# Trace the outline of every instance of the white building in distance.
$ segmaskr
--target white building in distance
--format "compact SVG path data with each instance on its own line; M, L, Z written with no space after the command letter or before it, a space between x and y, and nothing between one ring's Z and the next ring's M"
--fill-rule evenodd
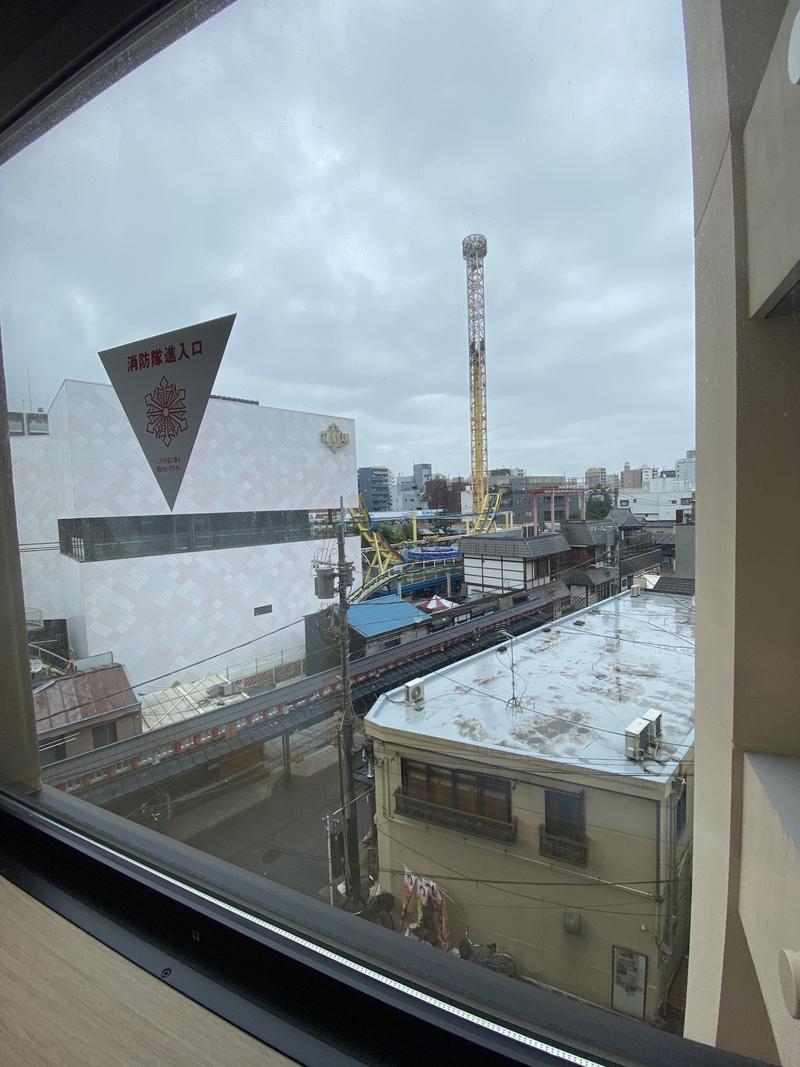
M174 510L170 512L111 385L65 380L48 412L28 429L20 413L10 413L11 448L26 609L49 619L66 619L71 656L80 658L110 651L124 665L134 686L167 674L183 681L222 670L229 665L303 645L303 616L318 609L311 562L331 532L322 522L343 496L346 507L358 503L354 420L261 406L253 402L213 398L209 402ZM296 621L300 623L237 652L218 656L221 651ZM346 552L360 574L358 538L350 538ZM325 434L333 423L346 435Z

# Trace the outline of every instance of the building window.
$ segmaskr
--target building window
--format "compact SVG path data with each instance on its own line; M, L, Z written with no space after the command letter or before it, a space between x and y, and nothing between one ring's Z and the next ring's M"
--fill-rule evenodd
M39 748L41 765L44 767L67 758L66 745L66 738L62 737L46 741L44 745Z
M508 780L457 770L402 759L403 794L411 799L505 823L511 823L511 784Z
M25 428L24 413L20 412L10 412L8 414L8 430L10 436L20 436L25 434Z
M548 834L580 842L585 841L585 813L584 792L574 793L551 789L545 789L545 827Z
M692 502L692 498L685 497L680 500L682 505L691 505L693 501Z
M535 576L536 578L548 576L550 573L550 561L549 557L543 557L543 558L535 560Z
M93 748L96 749L114 743L118 740L117 733L117 721L101 724L92 728Z
M583 792L575 793L554 789L545 789L545 823L539 826L539 848L540 854L580 866L586 866L588 861L588 847L585 834L585 801Z
M330 535L329 526L312 523L308 510L214 513L201 514L58 519L61 553L83 562L159 555L322 539Z

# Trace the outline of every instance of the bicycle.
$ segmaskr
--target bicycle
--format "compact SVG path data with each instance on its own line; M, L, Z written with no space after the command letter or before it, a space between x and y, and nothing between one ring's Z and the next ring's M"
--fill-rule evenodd
M517 971L516 962L510 954L497 951L497 946L495 942L484 945L472 942L469 936L469 927L467 927L463 938L458 947L459 957L499 973L514 977ZM476 956L476 950L485 949L487 954L482 957Z

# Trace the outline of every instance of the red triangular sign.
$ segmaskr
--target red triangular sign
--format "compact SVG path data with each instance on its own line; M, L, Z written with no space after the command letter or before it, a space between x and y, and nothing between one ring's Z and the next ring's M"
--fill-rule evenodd
M169 507L173 509L236 316L232 314L192 326L99 352L105 370Z

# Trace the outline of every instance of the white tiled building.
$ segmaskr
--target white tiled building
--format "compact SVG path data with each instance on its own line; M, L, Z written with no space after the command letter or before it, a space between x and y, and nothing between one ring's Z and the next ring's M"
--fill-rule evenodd
M302 626L285 630L234 655L215 657L190 670L179 668L298 619L316 609L311 561L323 545L307 513L358 502L354 420L211 398L173 513L168 508L111 386L64 381L49 411L49 433L15 434L10 438L26 607L40 610L45 618L66 618L72 655L83 656L109 651L126 666L133 685L172 671L183 680L222 669L237 658L267 655L302 641ZM334 421L350 440L333 452L320 437ZM348 538L348 558L359 561L359 542ZM271 604L272 611L256 618L254 608Z

